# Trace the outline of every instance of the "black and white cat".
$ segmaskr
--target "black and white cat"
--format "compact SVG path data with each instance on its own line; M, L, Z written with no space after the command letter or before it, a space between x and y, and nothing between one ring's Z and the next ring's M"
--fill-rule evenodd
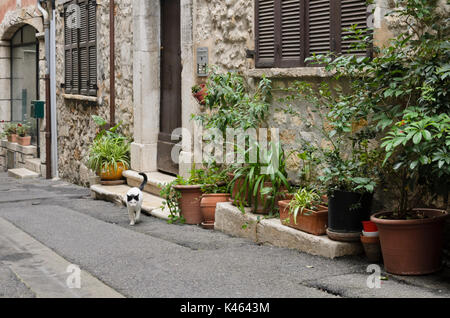
M142 207L143 199L143 192L144 188L148 181L146 174L142 173L139 173L144 179L142 183L139 188L136 187L129 190L126 195L126 203L129 217L130 221L130 225L134 226L136 222L139 222Z

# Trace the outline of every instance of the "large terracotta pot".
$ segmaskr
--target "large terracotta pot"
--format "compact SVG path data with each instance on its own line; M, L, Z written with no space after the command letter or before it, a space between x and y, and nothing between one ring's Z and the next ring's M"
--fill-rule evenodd
M125 170L126 170L125 166L121 163L118 163L117 166L117 170L115 170L113 166L108 166L110 167L105 168L100 172L100 176L102 180L110 181L119 180L122 178L122 175Z
M305 209L303 213L298 213L295 220L293 213L289 213L289 208L290 200L284 200L278 202L279 208L280 218L281 224L318 236L325 235L328 223L328 212L327 207L320 205L317 206L317 211L313 210Z
M222 202L228 202L230 198L230 194L226 193L220 193L216 194L205 194L203 195L200 203L201 211L204 220L202 224L205 228L210 228L214 226L215 218L215 212L217 203Z
M251 201L252 209L253 213L266 215L273 211L271 211L271 209L270 205L268 201L268 195L264 195L262 196L260 195L260 191L258 189L257 196L258 200L257 200L255 205L255 198L252 198L252 203ZM281 193L279 194L275 197L274 202L275 202L274 207L278 207L278 202L286 199L290 197L292 197L285 188L283 185L282 188L277 192ZM272 182L264 182L264 184L263 188L267 188L265 187L271 188L272 186Z
M200 207L200 204L202 196L201 185L175 185L174 189L178 190L181 194L181 198L179 200L180 213L184 218L187 224L193 225L202 224L203 218Z
M403 220L381 219L378 217L390 215L390 212L380 212L372 215L371 219L378 227L383 258L386 271L393 274L404 275L421 275L433 273L441 269L442 254L445 218L449 215L443 210L422 208L414 210L423 212L427 218L421 219Z
M31 136L27 136L23 137L17 136L17 142L19 145L26 146L30 146L31 144Z

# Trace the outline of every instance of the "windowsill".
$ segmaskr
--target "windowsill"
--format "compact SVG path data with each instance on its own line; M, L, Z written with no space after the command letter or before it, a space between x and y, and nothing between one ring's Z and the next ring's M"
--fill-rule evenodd
M247 76L256 78L260 78L264 75L269 78L292 78L313 77L317 77L322 78L334 76L332 72L327 72L324 67L296 67L294 68L260 68L248 69L243 73Z
M87 102L92 102L98 104L99 104L99 98L95 96L76 95L72 94L62 94L62 97L67 100L73 100Z

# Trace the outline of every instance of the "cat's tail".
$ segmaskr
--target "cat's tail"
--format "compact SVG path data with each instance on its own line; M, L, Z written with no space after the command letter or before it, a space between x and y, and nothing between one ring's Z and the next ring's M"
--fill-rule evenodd
M148 181L147 175L144 173L139 173L139 175L141 175L144 179L142 183L139 188L142 192L144 189L144 188Z

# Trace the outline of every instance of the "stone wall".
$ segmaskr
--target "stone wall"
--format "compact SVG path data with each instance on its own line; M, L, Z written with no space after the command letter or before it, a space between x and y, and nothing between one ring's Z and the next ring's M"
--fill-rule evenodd
M97 127L90 116L95 115L101 116L109 121L110 106L110 46L109 39L110 31L109 8L109 0L97 0L97 52L98 92L96 101L83 101L82 97L78 96L67 98L61 86L64 81L64 19L58 15L63 9L63 1L59 1L57 8L56 30L57 70L56 81L57 87L58 139L59 176L69 181L82 185L88 185L89 178L93 173L86 167L89 147L97 131ZM116 82L116 105L115 109L116 123L123 121L122 132L131 137L133 130L133 59L132 46L133 42L132 23L132 11L131 0L116 1L115 16L115 32L116 50L115 54Z

